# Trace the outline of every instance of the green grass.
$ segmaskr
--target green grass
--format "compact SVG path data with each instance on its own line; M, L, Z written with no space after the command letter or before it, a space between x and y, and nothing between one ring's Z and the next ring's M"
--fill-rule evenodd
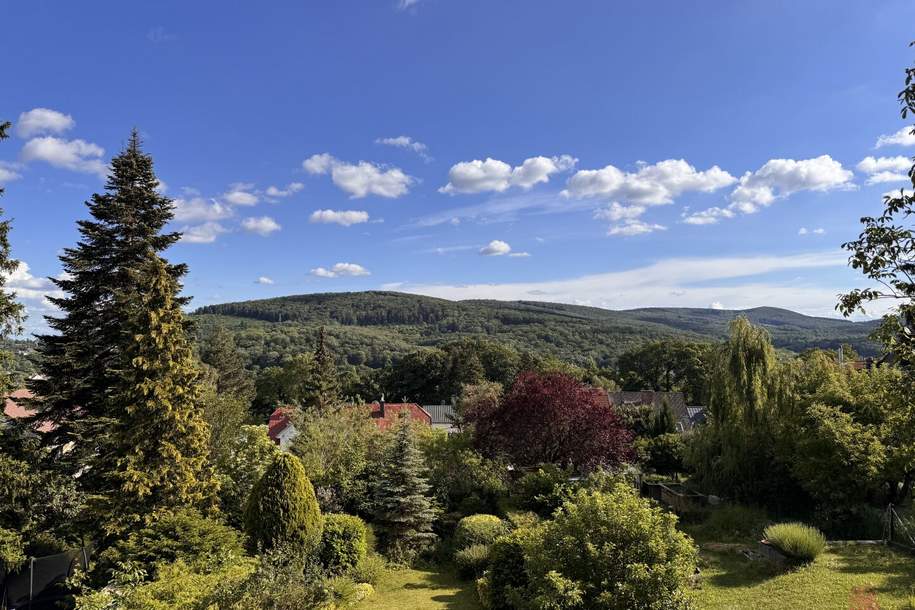
M480 610L473 581L461 582L453 572L443 572L428 570L416 570L404 569L390 571L376 587L376 593L357 606L356 610L439 610Z
M882 610L908 608L908 600L915 581L915 556L880 546L849 546L831 547L810 564L783 572L771 568L763 561L750 561L739 553L740 544L728 545L703 545L700 566L702 571L700 589L691 592L698 608L714 610L751 608L755 610L819 609L878 608Z

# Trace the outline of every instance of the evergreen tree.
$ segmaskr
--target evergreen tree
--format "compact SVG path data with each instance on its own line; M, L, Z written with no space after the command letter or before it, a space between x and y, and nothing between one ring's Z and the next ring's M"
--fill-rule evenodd
M227 395L249 405L254 398L255 392L255 385L254 376L245 369L244 361L237 347L232 334L221 326L216 326L203 343L201 350L201 361L216 370L216 392L220 395Z
M437 536L431 530L437 512L430 496L430 486L426 477L425 461L416 443L408 418L403 418L398 425L383 464L376 486L375 500L376 510L376 521L379 525L388 554L398 560L408 560L418 551L432 543Z
M245 512L245 526L252 550L269 550L280 546L301 552L304 558L313 555L319 546L323 529L323 521L313 487L298 459L288 453L279 453L252 490Z
M664 400L659 410L652 415L650 436L656 437L665 434L676 432L676 424L671 407L668 402Z
M339 381L333 355L327 346L325 328L321 327L316 348L314 354L314 365L312 381L312 396L310 401L313 406L322 411L337 404L340 392Z
M10 220L2 220L0 224L0 337L5 337L20 332L24 315L23 305L15 301L15 294L4 289L6 283L10 275L17 269L19 262L11 257L11 249L8 236L10 228ZM4 396L11 388L11 377L8 364L13 356L7 351L0 351L0 391ZM8 137L7 131L12 124L3 121L0 125L0 141ZM4 189L0 185L0 196L4 194ZM4 211L0 209L0 216Z
M39 398L35 420L50 420L55 426L52 431L41 436L54 466L64 472L74 474L82 470L78 483L81 489L103 493L110 492L105 470L82 468L91 456L117 454L108 445L113 437L109 432L112 423L124 416L125 405L112 400L112 389L121 386L125 349L134 343L125 331L126 322L135 319L134 304L117 295L137 282L136 270L148 261L150 253L158 254L177 241L181 234L162 232L174 213L172 201L156 192L159 182L155 175L151 157L143 152L138 134L134 130L125 149L113 159L104 193L93 195L87 204L91 218L77 221L81 238L75 247L65 249L60 258L65 272L53 281L65 296L48 298L62 311L62 317L47 317L48 324L55 332L38 337L39 369L41 376L30 383L30 388ZM163 264L164 273L171 279L174 293L180 288L179 280L186 272L186 266ZM180 308L187 300L173 295L173 305Z
M200 370L187 329L178 294L178 284L161 258L150 251L147 262L132 271L129 286L118 292L116 298L128 316L124 323L122 357L110 395L118 416L114 422L109 454L94 456L88 466L107 477L105 488L112 490L103 503L110 510L115 527L150 517L160 510L211 506L218 486L208 464L209 430L200 413Z

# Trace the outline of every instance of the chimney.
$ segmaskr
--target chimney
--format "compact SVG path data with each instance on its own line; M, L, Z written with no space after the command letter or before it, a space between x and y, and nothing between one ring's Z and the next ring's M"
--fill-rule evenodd
M385 417L385 403L384 394L382 393L379 401L380 411L381 418L384 419Z

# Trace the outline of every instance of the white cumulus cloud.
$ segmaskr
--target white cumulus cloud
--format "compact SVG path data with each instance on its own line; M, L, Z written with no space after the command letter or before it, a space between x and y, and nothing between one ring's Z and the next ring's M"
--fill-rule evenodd
M229 186L229 190L221 197L227 202L233 205L244 206L251 206L255 205L259 202L259 198L254 189L254 185L250 183L234 183Z
M853 172L844 168L841 163L833 159L828 154L814 158L802 160L786 159L771 159L755 172L747 172L741 177L737 186L730 195L730 204L724 209L716 207L694 213L686 217L684 221L689 224L713 224L724 218L731 218L738 213L751 214L771 205L777 200L786 198L795 193L804 191L823 192L839 189L855 188L852 182Z
M363 161L353 164L339 160L328 153L312 155L302 163L304 170L311 174L322 175L329 173L334 184L353 198L362 198L368 195L373 195L389 198L396 198L406 194L415 180L397 167L386 167Z
M365 276L370 275L369 271L359 264L343 262L335 263L330 269L322 267L318 267L311 270L310 273L315 276L325 278L334 278L346 276Z
M241 225L244 230L264 236L267 236L281 229L281 225L272 218L268 216L252 217L246 218L242 221Z
M801 227L798 231L798 235L804 236L810 234L820 235L825 234L825 229L819 228L809 229L805 227Z
M892 134L879 136L879 137L874 148L879 148L892 145L899 146L911 146L915 145L915 134L911 125L900 129L896 132Z
M210 221L198 225L186 227L182 230L182 236L180 241L186 243L194 243L205 244L215 242L219 235L229 231L220 222Z
M292 182L284 188L277 187L272 185L267 188L265 192L267 197L276 198L282 198L287 197L300 191L304 188L304 184L297 182Z
M32 138L24 145L20 154L21 158L24 162L43 161L55 167L81 172L90 173L103 177L107 174L108 168L100 159L104 154L104 149L97 145L80 139L72 140L66 140L50 136Z
M415 140L409 136L402 135L396 137L380 138L376 139L374 143L411 150L422 158L427 161L432 160L428 153L428 148L426 144Z
M611 236L631 236L647 234L653 232L666 230L665 225L646 223L639 220L628 220L620 224L612 226L608 229L607 234Z
M551 157L538 156L526 159L518 166L514 167L503 161L490 158L457 163L449 169L449 182L438 191L447 194L468 193L477 193L489 191L502 192L511 187L529 189L539 183L545 183L554 174L572 169L578 161L569 154Z
M267 276L259 276L255 281L255 283L262 285L272 285L275 283L273 279Z
M479 250L479 254L487 256L499 256L507 254L511 251L510 245L504 241L500 240L492 240L491 242Z
M873 184L890 182L909 181L907 173L912 166L912 160L906 156L883 157L876 158L873 156L867 156L856 167L857 170L868 175L867 184Z
M0 161L0 185L19 179L21 176L16 169L18 169L14 164L6 162Z
M342 226L349 226L368 222L369 218L368 212L356 210L342 210L338 211L330 209L315 210L310 216L309 220L311 223L338 224Z
M615 222L622 220L630 220L638 218L646 211L646 207L636 205L624 206L616 202L612 202L609 206L595 210L593 214L594 219Z
M71 129L76 125L72 116L47 108L35 108L26 112L21 113L16 123L16 134L22 138L28 138L34 135L51 133L59 134Z
M635 172L625 172L610 164L597 170L579 170L569 180L566 188L561 194L566 197L575 199L595 197L620 200L628 204L645 205L660 205L672 203L676 197L686 192L713 192L736 182L736 178L716 165L702 172L682 159L669 159L653 164L644 164Z
M197 222L222 220L230 217L234 214L231 208L215 200L208 201L201 197L197 196L186 197L188 198L181 197L173 199L174 205L174 220L178 222L192 223Z

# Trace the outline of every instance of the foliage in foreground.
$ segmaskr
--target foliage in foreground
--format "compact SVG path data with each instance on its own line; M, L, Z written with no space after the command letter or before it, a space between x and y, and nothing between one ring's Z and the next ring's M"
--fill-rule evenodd
M803 561L812 561L822 553L826 545L825 536L816 528L800 523L784 523L770 525L764 529L764 538L782 552L790 557Z
M543 609L558 608L582 608L611 610L688 608L686 589L696 566L697 552L690 538L676 529L677 518L643 499L626 483L618 481L606 485L606 491L579 489L556 513L552 519L528 531L520 531L494 544L490 557L492 568L486 584L492 608L530 607Z
M245 512L245 523L251 548L268 550L281 545L287 545L303 557L310 557L317 549L321 540L323 521L313 488L297 458L287 453L279 453L253 490Z

